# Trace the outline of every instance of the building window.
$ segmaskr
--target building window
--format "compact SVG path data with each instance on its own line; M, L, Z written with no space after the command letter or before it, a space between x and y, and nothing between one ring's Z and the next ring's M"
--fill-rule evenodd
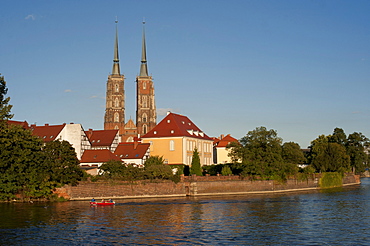
M142 98L143 103L143 107L146 108L147 106L147 98L148 97L144 96Z
M114 115L114 122L119 122L119 115L120 114L116 113Z
M146 134L147 132L147 126L145 125L143 125L143 134Z
M143 117L142 120L142 122L147 122L147 115L144 113L142 117Z
M115 91L118 92L119 92L119 87L117 83L115 86Z
M143 82L143 89L146 89L146 82Z
M170 140L170 151L174 151L175 149L175 145L174 140Z
M119 107L119 101L117 97L115 100L115 107Z

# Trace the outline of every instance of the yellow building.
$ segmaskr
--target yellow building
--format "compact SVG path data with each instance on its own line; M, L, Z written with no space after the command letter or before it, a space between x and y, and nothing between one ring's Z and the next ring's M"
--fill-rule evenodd
M214 163L217 164L221 164L232 163L232 160L229 154L231 150L229 149L227 149L228 144L232 143L233 142L239 143L237 139L228 134L227 136L222 135L218 138L214 138Z
M141 138L143 143L150 143L150 156L162 156L165 160L166 164L174 165L175 164L180 164L191 165L192 157L194 149L197 148L199 154L201 165L209 165L213 164L213 140L198 128L188 117L181 115L172 113L168 113L166 117L149 132Z

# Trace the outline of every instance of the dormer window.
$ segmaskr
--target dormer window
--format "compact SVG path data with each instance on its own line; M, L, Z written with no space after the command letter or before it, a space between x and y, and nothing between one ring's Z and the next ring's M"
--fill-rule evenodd
M152 132L155 134L157 134L157 131Z
M174 132L174 130L171 130L171 134L175 133Z
M170 123L170 120L167 120L167 123Z

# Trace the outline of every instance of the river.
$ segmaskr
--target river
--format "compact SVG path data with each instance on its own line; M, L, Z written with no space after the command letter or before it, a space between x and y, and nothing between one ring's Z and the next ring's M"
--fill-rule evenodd
M364 178L361 185L349 186L341 188L318 191L278 194L202 197L188 198L152 199L118 200L114 207L90 207L87 201L77 201L53 203L13 204L0 204L1 217L0 230L1 245L370 245L368 233L370 229L370 178Z

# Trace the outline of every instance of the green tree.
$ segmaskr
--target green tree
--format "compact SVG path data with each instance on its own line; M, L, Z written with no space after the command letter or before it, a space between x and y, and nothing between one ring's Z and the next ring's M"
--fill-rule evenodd
M247 156L247 149L242 145L236 142L232 142L227 145L226 148L229 152L228 155L231 159L232 163L231 168L233 173L238 175L242 173L245 167L246 160L248 159ZM218 171L217 171L218 173L220 172Z
M277 136L277 132L274 130L268 130L264 127L257 127L256 129L248 132L247 135L240 140L241 144L244 146L246 158L242 161L245 166L243 173L246 175L259 176L262 178L272 178L275 176L280 176L284 178L286 170L285 171L282 155L282 147L281 149L282 139Z
M369 139L365 137L362 133L354 132L348 136L347 142L346 144L347 152L350 157L350 164L352 168L352 171L356 173L361 173L365 171L365 167L367 166L368 156L365 152L365 148L369 145Z
M5 97L7 93L8 90L6 86L6 83L3 76L2 77L0 73L0 124L4 124L4 121L11 119L13 116L10 112L11 112L12 105L9 104L10 98L11 97ZM4 127L5 126L0 126L0 127Z
M42 172L40 172L40 165L43 161L43 158L41 150L42 145L42 141L36 137L32 135L31 131L23 129L21 126L4 124L0 130L0 190L0 200L6 200L13 199L16 194L20 194L22 198L29 196L29 190L38 189L42 181Z
M345 147L338 143L334 142L329 142L330 138L331 137L322 135L316 139L311 142L311 163L314 168L318 171L323 172L342 172L349 171L350 164L350 160L348 155L347 155Z
M223 165L221 172L222 175L225 176L232 175L232 173L231 168L227 165Z
M110 160L105 163L104 163L100 166L100 170L104 171L103 172L102 175L107 177L110 178L117 178L119 179L124 177L124 174L126 167L121 161L115 160Z
M57 141L47 142L43 148L43 152L45 157L45 166L51 171L48 176L48 178L51 182L55 182L57 186L62 186L66 184L75 185L81 180L83 176L83 172L79 166L79 161L76 155L75 150L69 142L65 141Z
M335 128L332 135L330 135L328 141L330 142L337 143L343 146L346 146L347 142L347 137L343 129L339 128Z
M202 170L200 160L199 153L196 147L193 152L192 160L191 164L190 173L192 175L194 174L198 176L202 176Z
M361 133L355 132L347 136L341 128L335 128L332 135L326 136L322 135L311 142L311 150L309 160L318 171L333 170L337 170L339 168L343 171L350 171L350 167L354 173L362 173L368 165L369 157L365 151L370 145L369 139ZM343 147L342 149L331 144L337 144ZM346 155L342 153L344 147ZM343 155L342 158L335 155ZM330 154L332 155L329 157L324 157ZM349 158L349 165L347 162L347 158ZM336 150L336 154L332 152ZM338 158L335 163L335 158Z
M150 179L170 179L173 177L173 173L171 167L165 164L164 165L164 161L163 157L155 156L150 156L145 162L144 166L145 176Z
M302 164L306 162L307 161L299 145L299 144L292 142L287 142L283 144L282 149L282 155L284 162L294 164Z

